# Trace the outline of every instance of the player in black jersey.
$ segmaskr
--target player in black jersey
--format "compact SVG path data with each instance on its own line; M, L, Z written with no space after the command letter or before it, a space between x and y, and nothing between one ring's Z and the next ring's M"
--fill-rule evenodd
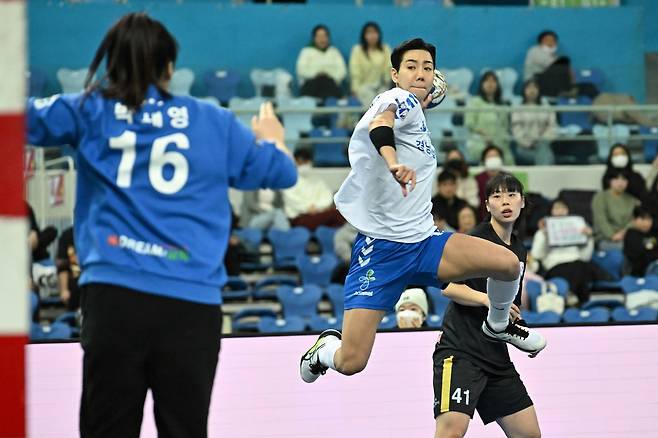
M506 343L494 341L487 335L491 329L486 322L489 303L487 295L487 278L477 278L458 283L450 283L442 292L452 300L446 311L443 324L443 333L433 355L434 365L434 413L436 420L436 438L453 437L463 437L476 408L485 425L496 420L508 437L533 438L541 435L534 406L509 356ZM486 188L486 207L491 219L483 222L473 229L470 234L500 245L514 252L521 264L521 284L525 270L527 251L520 236L515 235L521 221L525 202L522 183L511 174L501 173L489 181ZM511 322L506 330L508 337L528 337L528 331L520 317L521 285L509 312ZM541 350L528 352L532 358Z

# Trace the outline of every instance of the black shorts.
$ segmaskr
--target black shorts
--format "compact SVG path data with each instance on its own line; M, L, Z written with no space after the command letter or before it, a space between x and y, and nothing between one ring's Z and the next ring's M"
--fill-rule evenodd
M434 370L433 383L435 396L434 401L434 418L445 412L459 412L469 415L472 419L476 408L484 424L487 424L500 418L516 413L533 405L524 385L516 371L512 368L508 375L497 375L487 372L463 356L459 356L454 353L435 351L434 356Z

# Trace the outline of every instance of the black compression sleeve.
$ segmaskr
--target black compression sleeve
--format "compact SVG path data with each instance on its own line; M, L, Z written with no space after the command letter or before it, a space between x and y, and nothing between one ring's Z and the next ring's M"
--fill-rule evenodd
M379 153L382 146L389 146L396 149L393 128L386 126L380 126L371 130L369 134L371 141Z

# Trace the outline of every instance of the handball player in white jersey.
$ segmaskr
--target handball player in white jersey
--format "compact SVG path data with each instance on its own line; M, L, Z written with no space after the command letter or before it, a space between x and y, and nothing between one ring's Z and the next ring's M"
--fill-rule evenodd
M512 251L483 239L462 234L437 231L431 213L431 192L437 166L436 151L431 141L424 114L424 109L442 99L446 85L440 72L435 71L435 47L417 38L403 42L391 54L391 77L396 87L375 97L369 109L357 124L349 144L350 173L335 196L335 204L342 215L359 231L353 247L351 263L345 286L345 308L342 331L326 330L301 358L300 375L305 382L312 383L330 368L346 375L352 375L364 369L371 353L377 329L384 315L391 311L407 284L420 284L438 287L445 283L487 276L487 291L491 305L481 333L493 341L509 343L533 356L545 347L546 341L541 334L525 327L518 327L509 320L510 308L519 288L520 262Z

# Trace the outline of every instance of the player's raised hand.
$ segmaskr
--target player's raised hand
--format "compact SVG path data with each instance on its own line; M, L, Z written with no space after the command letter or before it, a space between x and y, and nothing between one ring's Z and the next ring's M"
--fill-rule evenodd
M402 189L403 196L405 197L412 191L413 191L416 185L416 171L402 164L395 164L389 166L389 170Z
M272 103L268 101L260 105L259 115L252 118L251 127L257 139L271 141L275 143L278 148L289 154L289 152L285 145L284 139L285 137L285 131L282 125L276 116Z

